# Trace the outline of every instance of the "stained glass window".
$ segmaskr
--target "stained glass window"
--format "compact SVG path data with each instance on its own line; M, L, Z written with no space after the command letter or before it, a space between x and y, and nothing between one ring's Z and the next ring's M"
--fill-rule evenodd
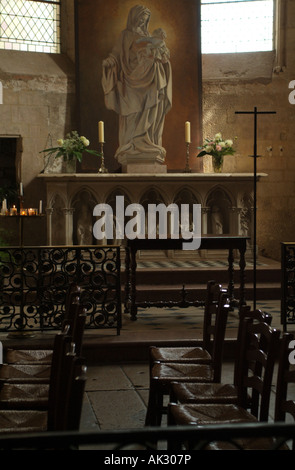
M221 1L213 0L201 0L201 23L202 45L202 53L206 54L211 53L227 53L244 52L267 51L274 49L273 31L274 15L274 0L225 0Z
M28 0L0 0L0 49L50 53L56 53L60 52L60 1Z

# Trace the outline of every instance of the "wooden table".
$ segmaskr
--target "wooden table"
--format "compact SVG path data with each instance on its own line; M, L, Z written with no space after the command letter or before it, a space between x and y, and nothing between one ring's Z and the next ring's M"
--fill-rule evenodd
M201 300L196 300L193 302L186 302L184 298L181 302L161 302L161 304L154 302L136 302L136 255L138 250L183 250L182 244L186 240L178 239L136 239L132 240L126 240L125 247L125 272L126 276L125 291L125 312L130 313L132 321L137 319L137 307L145 308L153 306L174 306L187 307L192 305L197 306L204 305L205 301ZM228 271L229 275L228 288L229 297L232 305L236 305L240 306L245 304L245 268L246 264L245 260L246 244L250 237L238 236L215 236L206 235L202 236L200 249L211 250L228 250ZM240 284L239 291L239 298L237 301L234 296L234 249L239 251Z

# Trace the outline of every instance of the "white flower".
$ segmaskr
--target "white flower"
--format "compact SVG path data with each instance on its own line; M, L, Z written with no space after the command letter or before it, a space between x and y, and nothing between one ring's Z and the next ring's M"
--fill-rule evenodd
M61 146L64 144L64 140L62 139L58 139L57 142L58 145Z
M234 142L230 139L229 139L225 141L225 145L228 147L232 147L233 143Z
M89 141L86 137L82 136L80 138L84 146L85 145L86 147L89 146L90 142Z
M222 140L222 134L221 133L217 133L215 136L215 141L219 141Z
M203 149L208 153L211 152L213 149L213 147L211 146L207 146Z
M226 146L225 142L221 141L223 142L219 142L220 147L224 148Z

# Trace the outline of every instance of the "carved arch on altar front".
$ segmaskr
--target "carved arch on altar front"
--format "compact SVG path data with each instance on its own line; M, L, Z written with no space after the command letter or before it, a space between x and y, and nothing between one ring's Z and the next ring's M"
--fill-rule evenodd
M123 240L122 238L117 238L117 228L123 235L125 228L121 224L122 214L117 214L117 209L120 211L120 208L117 208L116 197L117 196L124 196L124 216L127 205L131 204L131 199L130 195L127 190L120 187L116 187L106 196L105 203L111 206L113 213L113 235L114 235L112 239L106 239L105 242L111 244L118 244L118 245L122 244ZM124 219L125 222L125 216Z
M191 188L186 186L184 187L179 189L174 197L173 202L179 205L180 204L201 204L201 196L195 191Z
M139 199L139 203L147 210L147 205L150 204L164 204L168 205L169 203L169 199L167 194L164 194L164 191L155 186L150 186L143 192Z
M93 223L94 225L93 210L97 203L95 194L90 188L86 187L81 187L74 195L71 199L71 206L70 206L73 210L73 243L79 245L90 245L95 244L95 239L93 236Z
M208 194L206 200L205 204L207 209L207 221L208 233L218 235L224 234L228 234L232 233L232 220L231 216L233 207L236 207L236 204L232 196L227 189L219 185L211 189Z
M65 198L58 194L54 194L50 199L49 212L49 216L51 221L50 224L51 233L50 234L50 244L55 245L61 245L65 244L66 223L65 218L65 211L66 203Z

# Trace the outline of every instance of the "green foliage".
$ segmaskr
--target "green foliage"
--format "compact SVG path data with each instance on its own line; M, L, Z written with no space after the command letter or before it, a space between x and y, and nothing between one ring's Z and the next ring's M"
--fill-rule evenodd
M87 138L78 134L77 131L72 131L71 133L67 134L66 139L60 139L57 141L58 147L55 147L42 150L40 153L43 153L49 156L55 154L55 158L62 157L66 160L70 160L77 159L80 163L82 160L83 152L85 152L98 156L100 155L97 151L88 149L90 143Z

